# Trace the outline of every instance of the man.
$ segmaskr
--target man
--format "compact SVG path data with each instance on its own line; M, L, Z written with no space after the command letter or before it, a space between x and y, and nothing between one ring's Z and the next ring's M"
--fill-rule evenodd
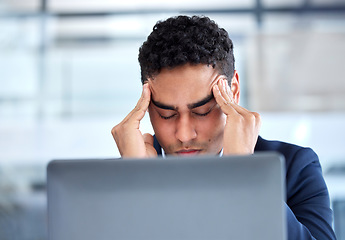
M317 155L310 149L276 141L267 141L258 136L260 125L260 117L258 113L252 112L238 105L240 93L239 75L234 66L233 45L228 33L207 17L197 17L177 16L156 24L152 32L139 50L139 56L143 87L142 95L133 111L120 123L112 129L112 133L122 157L151 157L168 154L184 156L188 155L211 154L229 155L234 154L250 154L260 151L278 151L286 157L286 177L287 197L286 206L289 239L336 239L331 226L332 216L327 188L323 179L321 169ZM155 135L142 134L139 129L140 121L148 110Z

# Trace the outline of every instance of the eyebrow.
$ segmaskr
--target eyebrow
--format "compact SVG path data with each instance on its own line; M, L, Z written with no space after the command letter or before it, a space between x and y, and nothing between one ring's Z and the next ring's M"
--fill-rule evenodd
M195 103L189 104L187 105L189 109L193 109L204 105L211 101L214 97L214 96L212 92L211 94L207 96L203 99ZM151 96L151 101L156 107L167 110L172 110L176 111L178 108L171 105L167 105L154 100L153 99Z

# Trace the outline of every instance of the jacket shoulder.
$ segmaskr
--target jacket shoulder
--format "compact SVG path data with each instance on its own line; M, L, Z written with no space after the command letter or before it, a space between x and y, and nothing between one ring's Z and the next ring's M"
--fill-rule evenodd
M285 158L287 170L295 167L299 169L303 169L303 167L311 163L315 162L319 162L318 156L316 154L311 148L303 147L293 144L280 141L265 140L259 136L255 149L255 152L266 151L275 151L281 153Z

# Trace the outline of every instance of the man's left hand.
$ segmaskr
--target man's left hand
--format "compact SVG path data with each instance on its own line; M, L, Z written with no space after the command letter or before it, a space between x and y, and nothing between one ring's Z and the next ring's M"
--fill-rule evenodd
M238 154L253 154L254 150L258 137L261 122L259 113L249 111L246 109L240 106L235 102L227 80L224 76L220 76L217 83L213 87L213 93L217 103L220 107L226 116L226 122L224 130L223 151L223 155Z

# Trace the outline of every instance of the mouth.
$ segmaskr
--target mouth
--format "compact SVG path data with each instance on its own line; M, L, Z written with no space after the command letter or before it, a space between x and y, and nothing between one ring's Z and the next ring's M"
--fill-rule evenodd
M201 151L202 150L194 149L185 149L178 151L175 153L181 156L190 156L199 154Z

